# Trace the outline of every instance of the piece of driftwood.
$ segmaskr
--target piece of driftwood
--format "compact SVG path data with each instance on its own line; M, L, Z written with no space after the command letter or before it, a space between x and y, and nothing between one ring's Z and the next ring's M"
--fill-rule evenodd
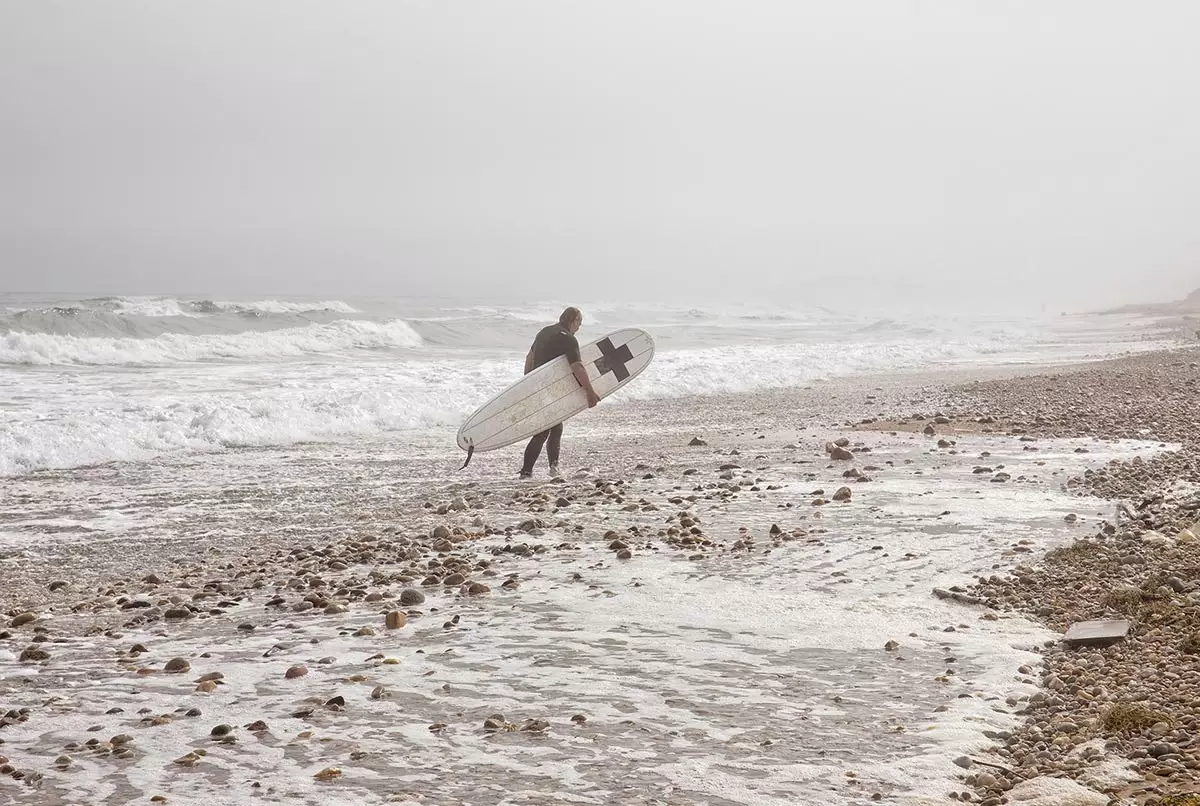
M1071 625L1064 636L1063 641L1067 644L1073 646L1107 646L1124 639L1130 628L1129 620L1119 620L1096 620L1077 622Z

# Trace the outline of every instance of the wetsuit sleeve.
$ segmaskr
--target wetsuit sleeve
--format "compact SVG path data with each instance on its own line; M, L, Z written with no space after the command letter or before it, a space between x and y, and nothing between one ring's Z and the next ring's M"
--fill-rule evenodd
M572 335L568 335L564 347L564 353L568 359L568 363L571 364L581 361L580 350L577 339Z

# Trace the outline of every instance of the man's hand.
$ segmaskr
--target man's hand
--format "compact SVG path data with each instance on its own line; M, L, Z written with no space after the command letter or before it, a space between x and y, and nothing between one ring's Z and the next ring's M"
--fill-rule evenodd
M599 397L592 386L587 374L586 370L581 362L575 362L570 365L573 373L577 381L585 391L587 398L589 408L595 407L600 401Z

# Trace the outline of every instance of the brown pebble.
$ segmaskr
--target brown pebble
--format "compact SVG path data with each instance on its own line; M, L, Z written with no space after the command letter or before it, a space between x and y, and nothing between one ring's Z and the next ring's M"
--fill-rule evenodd
M389 611L385 617L385 624L387 629L392 630L401 628L405 626L407 621L407 617L403 612L397 611Z
M190 670L190 663L185 659L177 657L167 662L164 667L164 671L171 673L182 673Z
M10 626L14 628L23 626L37 620L37 615L32 612L26 612L20 614L12 619Z
M490 587L485 584L476 582L470 585L467 591L469 595L478 595L490 592Z
M285 679L295 679L307 675L309 670L305 665L295 665L297 666L290 667L285 674Z

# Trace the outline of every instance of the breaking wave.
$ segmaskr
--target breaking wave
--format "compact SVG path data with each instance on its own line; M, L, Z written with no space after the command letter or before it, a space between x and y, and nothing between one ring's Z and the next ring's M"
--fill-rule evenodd
M14 331L0 336L0 364L33 365L150 365L200 361L281 359L310 354L335 353L352 350L421 347L422 339L407 322L400 320L380 323L363 320L339 320L334 322L293 328L225 334L192 334L166 333L150 338L78 336Z

